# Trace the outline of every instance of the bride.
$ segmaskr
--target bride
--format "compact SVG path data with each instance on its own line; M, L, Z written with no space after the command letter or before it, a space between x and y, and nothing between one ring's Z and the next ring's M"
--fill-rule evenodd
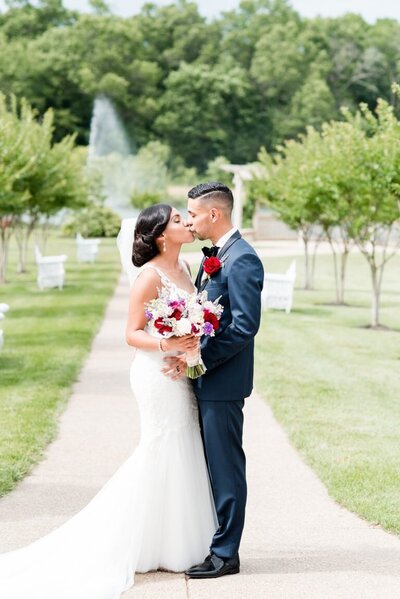
M116 599L134 583L134 573L160 569L180 572L200 562L209 549L209 542L218 526L200 433L197 404L189 380L185 377L176 380L163 374L163 357L189 351L197 341L191 336L163 338L155 328L147 323L144 304L158 296L158 289L165 287L189 294L195 293L187 264L178 257L182 244L192 242L194 238L177 210L165 204L158 204L143 210L137 219L134 235L127 219L119 237L119 246L122 262L131 280L131 291L126 337L127 342L136 349L130 372L131 386L139 407L142 437L137 448L85 508L61 526L28 546L0 555L0 599Z

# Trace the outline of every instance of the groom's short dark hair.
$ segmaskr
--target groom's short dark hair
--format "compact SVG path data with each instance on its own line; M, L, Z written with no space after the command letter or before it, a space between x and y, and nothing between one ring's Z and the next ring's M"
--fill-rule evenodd
M231 213L233 206L233 194L229 187L223 183L219 182L208 182L204 183L200 183L188 191L188 197L192 199L203 199L206 201L215 201L224 205L224 207Z

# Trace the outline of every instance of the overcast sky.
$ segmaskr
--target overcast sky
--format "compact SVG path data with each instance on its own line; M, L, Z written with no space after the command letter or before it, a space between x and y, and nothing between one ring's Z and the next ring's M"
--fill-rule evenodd
M292 0L291 3L294 8L303 15L311 17L318 15L327 16L337 16L349 12L353 12L361 14L364 18L370 22L374 22L377 18L394 18L400 20L400 0ZM217 16L220 12L236 8L239 4L239 0L198 0L199 9L203 15L208 17ZM108 4L113 10L113 12L126 16L137 13L145 2L142 0L109 0ZM84 10L87 8L88 4L85 0L64 0L65 5L74 8ZM171 3L170 0L151 0L156 4L163 5ZM0 7L4 7L4 1L0 0Z

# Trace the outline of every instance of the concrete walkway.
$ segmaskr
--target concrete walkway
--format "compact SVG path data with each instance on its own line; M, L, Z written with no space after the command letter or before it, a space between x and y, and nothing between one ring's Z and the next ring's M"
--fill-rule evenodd
M123 599L185 599L214 599L219 596L235 599L378 599L400 599L400 540L365 522L335 504L328 496L324 487L291 446L282 430L275 421L266 403L255 395L245 402L245 447L247 455L249 492L246 525L241 550L242 569L239 575L208 581L186 581L182 574L152 573L136 576L135 586L123 595ZM27 544L60 524L83 507L133 450L138 441L139 427L137 410L129 386L128 374L132 353L124 342L124 333L128 292L127 284L122 279L109 305L102 327L94 341L92 350L76 384L68 407L60 419L60 431L57 440L48 447L44 459L14 491L0 501L0 552Z

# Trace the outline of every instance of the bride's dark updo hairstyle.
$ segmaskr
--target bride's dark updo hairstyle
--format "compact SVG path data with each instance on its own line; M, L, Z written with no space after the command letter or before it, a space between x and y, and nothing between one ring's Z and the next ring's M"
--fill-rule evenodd
M167 204L155 204L141 211L136 222L132 252L132 262L137 268L142 266L160 253L155 240L164 232L169 222L173 208Z

